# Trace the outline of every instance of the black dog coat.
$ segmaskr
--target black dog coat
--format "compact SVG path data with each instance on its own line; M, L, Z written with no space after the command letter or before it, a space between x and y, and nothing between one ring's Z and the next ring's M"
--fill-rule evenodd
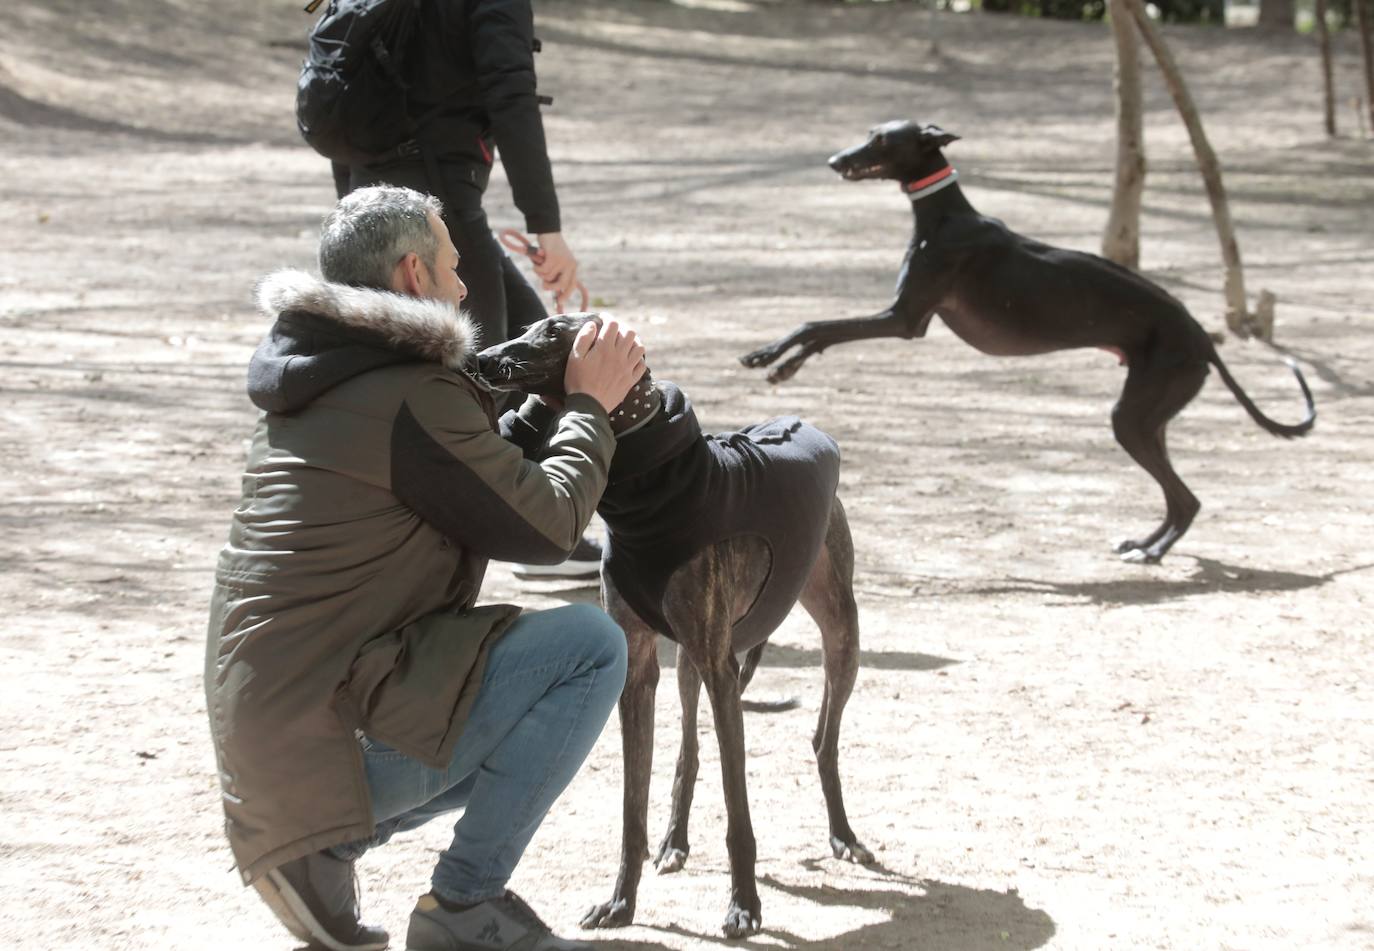
M605 566L619 593L643 620L665 636L676 639L663 613L664 592L672 573L705 548L734 537L752 535L762 538L771 550L771 568L759 596L733 628L733 651L742 653L766 639L785 618L798 597L824 540L839 475L840 456L837 444L827 434L793 416L780 417L734 432L704 436L688 398L672 383L657 383L664 406L652 422L619 438L609 473L609 483L598 509L609 530Z

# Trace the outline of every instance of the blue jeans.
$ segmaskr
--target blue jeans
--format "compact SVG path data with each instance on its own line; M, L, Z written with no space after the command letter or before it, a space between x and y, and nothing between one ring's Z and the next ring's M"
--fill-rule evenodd
M627 648L623 631L603 611L584 603L520 615L489 652L481 688L446 770L436 770L365 736L362 742L376 830L374 837L330 850L340 858L352 859L398 832L411 830L442 814L463 810L450 845L441 855L431 877L433 893L451 902L474 903L503 894L508 880L550 807L570 782L594 744L619 696L626 676Z

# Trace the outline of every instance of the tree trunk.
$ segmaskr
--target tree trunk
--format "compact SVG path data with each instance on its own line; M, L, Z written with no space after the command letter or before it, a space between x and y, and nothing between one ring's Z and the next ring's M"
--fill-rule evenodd
M1314 12L1315 26L1318 35L1323 82L1324 98L1324 123L1326 132L1329 137L1334 137L1337 133L1335 117L1335 100L1330 37L1327 21L1327 0L1314 0L1315 8Z
M1146 171L1143 125L1143 107L1137 30L1123 0L1109 0L1108 7L1116 49L1115 89L1116 93L1117 143L1115 178L1111 210L1102 243L1102 256L1127 267L1136 268L1139 263L1139 235L1141 204Z
M1248 311L1240 254L1231 219L1218 161L1204 133L1197 110L1181 73L1159 30L1150 19L1145 9L1143 0L1123 0L1162 71L1168 88L1189 134L1211 206L1225 269L1226 324L1231 331L1242 337L1250 335L1252 323Z
M1362 47L1366 89L1365 104L1369 111L1370 122L1369 127L1374 132L1374 41L1371 37L1372 19L1370 8L1372 0L1352 0L1355 10Z
M1264 28L1293 31L1295 23L1295 0L1260 0L1257 26Z

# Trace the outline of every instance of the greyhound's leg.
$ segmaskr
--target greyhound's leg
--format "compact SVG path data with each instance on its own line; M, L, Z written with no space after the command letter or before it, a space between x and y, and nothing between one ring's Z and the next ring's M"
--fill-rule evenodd
M674 573L664 592L664 614L681 646L700 675L713 707L728 818L727 845L731 867L732 895L723 930L731 938L757 933L761 925L760 903L755 879L756 847L747 798L743 720L739 690L740 671L732 640L734 622L752 604L771 567L767 546L752 534L725 540L697 554Z
M825 679L824 695L813 744L828 814L831 849L835 857L866 864L874 862L874 856L857 838L849 824L844 806L838 767L838 746L841 718L856 679L859 655L858 615L852 588L854 558L852 540L844 509L837 496L833 504L825 542L800 596L801 603L819 627L822 636Z
M682 734L680 752L674 780L670 822L655 859L657 871L661 874L673 873L683 868L690 850L688 839L688 822L699 765L699 747L697 733L697 717L702 681L695 665L680 646L677 653L677 676L682 718Z
M1165 499L1166 513L1164 521L1146 539L1121 541L1115 548L1124 561L1139 563L1157 563L1169 549L1187 530L1200 508L1200 503L1174 470L1168 456L1165 438L1166 425L1201 389L1208 371L1207 364L1192 363L1161 370L1152 353L1146 361L1131 365L1121 396L1112 413L1113 430L1118 443L1159 483Z
M738 686L737 663L733 655L727 654L703 672L702 676L712 705L720 754L727 815L727 848L730 858L732 887L730 904L722 929L727 937L741 937L757 933L761 927L761 904L755 880L756 844L748 803L743 722Z
M913 337L913 322L908 314L898 312L891 307L875 315L864 317L811 322L805 323L781 338L740 358L742 365L753 368L770 365L792 347L798 346L802 349L769 375L770 382L778 382L792 376L806 359L833 345L857 340L884 337Z
M606 583L606 601L613 618L625 629L629 650L627 679L619 704L624 759L622 852L618 877L611 901L591 908L580 922L585 927L619 927L632 924L643 863L647 856L647 813L653 749L654 698L659 672L654 632L619 600L612 586Z

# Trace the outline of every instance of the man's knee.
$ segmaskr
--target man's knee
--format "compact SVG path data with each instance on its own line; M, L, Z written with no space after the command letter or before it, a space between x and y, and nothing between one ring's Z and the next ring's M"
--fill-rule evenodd
M587 648L587 656L597 667L612 673L623 682L627 665L627 644L624 632L606 612L591 604L581 603L567 606L561 610L568 612L568 625L578 631Z

